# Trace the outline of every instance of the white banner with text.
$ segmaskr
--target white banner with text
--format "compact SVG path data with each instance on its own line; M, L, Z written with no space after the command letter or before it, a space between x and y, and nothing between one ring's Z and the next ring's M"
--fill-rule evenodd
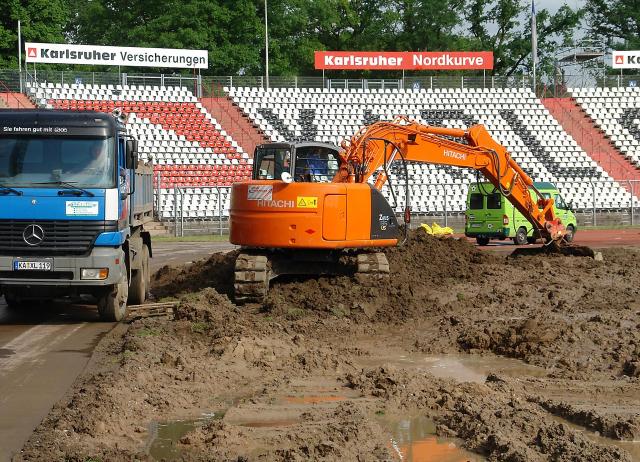
M120 66L131 66L161 68L193 68L204 69L208 68L208 50L197 50L157 48L119 47L105 46L64 44L32 43L28 42L25 45L26 63L51 63Z

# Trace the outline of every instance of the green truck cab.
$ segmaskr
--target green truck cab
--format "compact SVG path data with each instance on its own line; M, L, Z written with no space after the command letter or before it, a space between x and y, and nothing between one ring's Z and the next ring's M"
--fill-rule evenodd
M491 183L470 183L466 202L465 223L465 236L475 238L479 245L487 245L491 239L504 240L511 237L517 246L535 242L540 236L538 232L534 230L530 222L515 208L513 204L498 191ZM570 204L566 204L555 185L547 182L535 182L534 187L546 198L553 198L555 215L559 217L567 229L566 241L572 241L577 228L576 218ZM531 190L532 197L535 198L535 193Z

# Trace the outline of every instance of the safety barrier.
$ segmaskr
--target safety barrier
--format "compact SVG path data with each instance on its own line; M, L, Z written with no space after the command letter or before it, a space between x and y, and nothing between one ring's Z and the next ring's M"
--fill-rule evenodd
M231 187L219 186L208 186L209 194L205 195L195 191L200 188L175 186L166 190L165 196L171 196L173 200L170 212L165 214L160 208L162 203L159 192L156 188L155 204L159 219L163 221L172 229L175 236L204 233L223 235L229 232L229 211L222 206L224 197L229 195ZM596 191L597 181L582 182L590 187L591 195L587 198L589 206L575 210L579 226L640 226L640 201L635 194L640 194L640 181L634 180L620 183L628 188L634 199L615 207L602 207ZM412 186L441 193L443 207L438 210L412 210L413 222L435 222L444 226L451 226L459 230L464 226L464 210L454 209L450 206L450 199L454 193L458 194L465 185L455 184L414 184ZM185 197L189 194L203 195L204 202L211 200L217 205L206 213L188 215ZM403 204L401 198L396 209L399 219L403 218L401 211ZM402 183L396 183L397 189L402 189Z

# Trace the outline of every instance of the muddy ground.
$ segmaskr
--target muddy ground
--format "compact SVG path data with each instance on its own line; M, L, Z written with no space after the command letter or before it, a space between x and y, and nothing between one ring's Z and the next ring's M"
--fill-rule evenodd
M591 258L547 255L511 258L479 251L466 241L434 239L417 231L405 247L387 250L391 271L390 279L370 280L347 277L275 281L265 306L236 307L229 299L234 253L218 255L182 268L162 268L155 276L153 294L159 299L174 297L181 301L174 321L151 318L117 326L98 346L89 369L37 429L16 460L174 460L259 461L337 460L346 461L585 461L640 460L640 416L640 250L623 248L603 250L603 262Z

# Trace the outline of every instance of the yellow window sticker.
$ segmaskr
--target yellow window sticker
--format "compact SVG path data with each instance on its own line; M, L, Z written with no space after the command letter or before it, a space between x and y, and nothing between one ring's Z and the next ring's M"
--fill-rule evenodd
M316 197L299 196L297 197L297 201L296 203L298 208L317 208L318 206L318 198Z

